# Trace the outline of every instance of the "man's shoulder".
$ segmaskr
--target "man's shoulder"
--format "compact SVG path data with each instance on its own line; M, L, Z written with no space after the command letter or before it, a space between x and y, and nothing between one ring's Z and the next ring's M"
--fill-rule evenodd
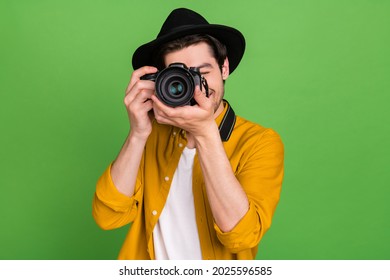
M266 127L262 125L248 120L239 116L236 116L236 121L233 132L226 146L234 152L242 154L251 154L255 152L255 150L257 154L258 152L262 153L265 151L272 151L276 154L277 153L283 153L284 147L282 140L279 134L272 128Z
M280 138L279 134L272 128L266 127L262 125L246 119L240 116L236 116L236 123L234 129L237 134L244 134L241 136L252 137L264 137L262 136L278 137Z

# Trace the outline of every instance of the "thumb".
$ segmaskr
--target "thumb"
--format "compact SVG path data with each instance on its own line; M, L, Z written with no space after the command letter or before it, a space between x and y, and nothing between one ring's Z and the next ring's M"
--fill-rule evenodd
M197 102L200 107L205 107L205 106L207 103L207 98L205 93L201 91L199 86L196 86L194 94L194 98L196 102Z

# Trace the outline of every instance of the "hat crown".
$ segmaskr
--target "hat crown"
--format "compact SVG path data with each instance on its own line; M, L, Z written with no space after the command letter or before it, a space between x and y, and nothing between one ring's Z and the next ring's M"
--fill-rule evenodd
M184 8L179 8L172 11L168 16L162 26L159 33L155 39L137 48L133 55L132 62L133 68L137 69L145 65L156 66L155 55L162 45L172 41L186 36L198 34L206 34L213 37L226 46L227 51L227 55L229 59L229 69L231 74L234 71L240 62L245 50L245 39L242 33L236 29L228 26L217 24L211 24L201 15L191 10Z
M179 30L183 27L191 26L202 25L208 24L208 21L204 17L197 13L191 10L184 8L180 8L172 11L167 18L164 23L157 37L158 38L167 34L175 30Z

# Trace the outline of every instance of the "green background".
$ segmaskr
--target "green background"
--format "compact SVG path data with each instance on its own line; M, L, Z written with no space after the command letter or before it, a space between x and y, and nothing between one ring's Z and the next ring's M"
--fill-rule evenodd
M226 97L239 115L280 132L285 145L285 177L281 199L271 228L259 246L258 259L390 259L390 174L389 170L390 148L389 102L390 70L390 1L381 0L334 0L312 1L306 0L198 1L58 0L17 1L0 0L0 91L0 132L0 259L115 259L129 227L106 232L98 228L91 215L91 203L97 179L118 152L127 134L129 127L123 102L124 92L131 74L131 56L136 47L154 38L169 12L174 8L184 6L200 12L211 22L234 26L243 32L247 41L247 49L242 63L226 84Z

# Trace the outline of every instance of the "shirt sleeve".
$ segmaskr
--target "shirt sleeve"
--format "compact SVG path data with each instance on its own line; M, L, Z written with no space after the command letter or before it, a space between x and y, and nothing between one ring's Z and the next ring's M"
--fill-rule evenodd
M268 129L256 142L251 150L245 158L241 169L237 172L236 176L247 195L249 202L249 208L246 214L230 232L222 232L215 222L214 225L218 238L225 247L229 249L234 253L257 246L264 234L270 228L273 215L280 197L281 188L284 170L284 147L279 135L271 129Z
M129 197L119 192L112 180L111 175L111 168L112 164L111 163L99 179L96 186L96 190L93 201L92 213L96 222L101 228L106 230L118 228L132 222L136 217L138 209L138 205L142 196L139 179L137 179L134 196Z

